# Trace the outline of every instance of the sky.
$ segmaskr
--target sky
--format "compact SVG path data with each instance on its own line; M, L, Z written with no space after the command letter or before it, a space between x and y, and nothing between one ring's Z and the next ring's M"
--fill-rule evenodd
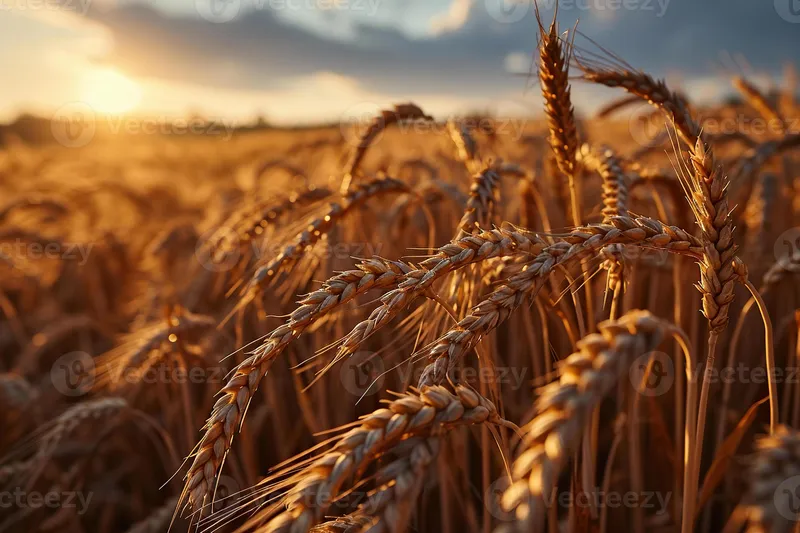
M483 110L501 114L527 114L541 109L541 98L528 74L536 44L536 21L531 0L0 0L0 69L5 75L0 88L0 121L9 121L22 111L52 116L65 106L86 105L100 113L134 113L167 118L196 114L219 120L246 121L259 114L276 124L328 122L404 101L413 101L436 116ZM629 63L682 87L695 100L708 101L730 93L729 76L742 73L762 84L779 83L784 63L800 61L800 3L796 0L560 0L558 18L561 29L579 29L578 45L591 51L610 50ZM589 112L610 96L605 92L578 82L572 88L577 110ZM544 19L551 19L555 0L539 0Z

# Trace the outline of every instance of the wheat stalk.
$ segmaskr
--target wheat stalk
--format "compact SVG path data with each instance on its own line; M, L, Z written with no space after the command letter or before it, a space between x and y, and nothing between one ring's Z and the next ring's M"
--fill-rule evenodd
M170 522L173 516L175 508L178 502L178 498L171 498L165 502L162 506L156 509L146 518L134 524L131 528L127 530L127 533L162 533L169 530Z

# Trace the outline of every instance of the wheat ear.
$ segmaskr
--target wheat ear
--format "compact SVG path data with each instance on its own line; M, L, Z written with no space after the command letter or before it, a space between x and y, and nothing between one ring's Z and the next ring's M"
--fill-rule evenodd
M751 149L744 157L740 158L734 171L735 180L739 181L748 179L752 176L771 159L775 156L796 148L800 145L800 133L792 133L784 136L780 139L767 141Z
M751 458L748 473L745 479L748 485L746 494L741 504L737 507L724 531L728 533L734 533L741 530L742 522L746 525L745 529L746 533L788 533L795 530L797 514L794 510L793 504L797 488L800 483L800 433L786 426L779 426L773 434L759 438L756 442L756 450Z
M568 181L570 192L573 226L581 225L581 211L579 193L576 182L576 151L578 147L577 131L571 99L569 81L569 45L565 45L558 33L557 25L554 19L547 32L540 19L537 5L537 18L540 28L539 65L539 76L549 128L549 142L554 154L557 165L562 174Z
M390 126L406 120L418 120L433 121L432 117L424 113L421 108L412 103L396 104L392 110L384 110L374 118L361 138L347 165L345 175L341 185L341 194L347 194L350 190L352 181L359 169L366 152L375 140L384 130Z
M447 122L448 132L456 148L459 160L463 163L469 172L474 174L480 172L482 164L478 152L477 144L466 125L451 120Z
M87 421L96 421L114 417L128 407L128 403L124 399L116 397L109 397L96 400L86 401L75 405L57 417L50 427L40 438L36 455L37 460L44 460L51 456L62 440Z
M503 282L503 286L496 290L472 309L471 313L450 330L421 351L429 357L430 362L423 371L419 382L420 386L442 383L459 359L483 337L504 321L527 297L540 289L554 269L571 261L580 260L611 244L627 244L669 251L697 258L701 257L702 246L696 239L681 229L664 225L652 219L612 217L611 224L602 224L583 227L542 250L534 259L521 266L521 271Z
M459 229L456 240L465 236L490 227L494 204L497 200L500 175L490 166L474 175L464 215L459 223Z
M232 376L221 390L221 395L214 406L194 455L194 460L187 474L182 501L186 499L195 510L211 492L217 475L225 456L230 449L236 428L242 424L245 411L261 381L273 362L284 349L318 320L358 296L376 288L392 287L412 268L405 263L377 258L365 259L354 269L340 273L325 282L321 288L303 297L285 323L271 332L257 349L234 369Z
M581 162L586 168L599 174L602 180L603 223L608 223L611 217L628 217L628 212L627 208L629 192L628 179L622 167L622 162L610 148L605 147L595 150L588 144L584 144L581 148L580 153ZM623 250L621 245L613 245L604 249L602 253L609 258L603 263L603 267L608 271L607 288L612 294L617 295L621 287L624 270ZM612 318L616 314L612 311Z
M634 310L613 321L598 324L599 334L590 334L578 343L578 351L567 357L559 367L559 380L542 388L536 401L534 418L523 429L524 436L512 468L513 484L502 494L501 503L506 510L514 511L517 521L502 527L498 531L532 531L544 518L548 499L557 490L558 478L572 456L578 451L585 427L593 411L615 387L620 378L625 375L636 358L656 349L666 335L674 331L675 327L645 311Z
M743 77L737 76L732 81L734 86L745 98L752 107L765 119L776 123L779 133L784 133L786 125L783 119L775 106L769 102L765 95L756 87Z
M283 482L289 489L279 506L286 509L258 530L264 533L304 533L321 522L330 506L339 497L346 482L351 478L357 480L367 466L379 455L391 449L400 441L410 436L429 436L453 426L467 424L494 423L498 424L503 422L492 403L473 390L459 385L454 394L443 387L431 387L422 389L419 393L407 393L388 403L387 407L380 409L361 419L360 424L343 435L337 440L332 449ZM273 513L278 505L269 510Z
M256 270L246 290L243 301L250 302L282 272L294 265L344 217L373 198L386 194L401 192L408 192L408 186L403 182L387 177L377 179L357 186L346 195L342 204L333 203L326 214L310 222L306 229L299 233L292 244L288 245L278 256Z
M369 317L355 326L342 340L337 355L337 360L353 352L368 338L388 323L405 309L418 297L430 290L434 283L452 272L470 265L496 258L519 254L537 255L548 243L537 235L511 228L502 228L466 236L440 248L436 254L422 262L419 268L407 273L397 288L384 294L381 298L381 305L372 311Z
M404 441L392 451L403 455L382 468L373 476L375 483L380 486L369 493L365 502L353 513L345 517L315 527L312 531L321 532L327 529L349 533L404 533L407 529L409 519L413 513L413 505L417 500L425 484L430 466L437 457L441 446L441 441L437 436L428 438L411 438Z

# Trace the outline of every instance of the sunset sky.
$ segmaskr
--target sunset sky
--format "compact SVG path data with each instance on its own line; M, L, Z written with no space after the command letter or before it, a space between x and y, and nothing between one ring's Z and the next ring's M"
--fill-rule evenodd
M24 110L46 115L71 102L82 102L102 113L143 113L172 117L196 111L213 119L246 120L259 113L275 123L330 121L361 107L413 100L435 115L482 108L502 113L520 113L539 108L540 99L525 76L536 41L536 22L529 1L495 0L0 0L0 67L5 77L0 89L0 121L10 120ZM637 66L677 83L698 99L718 98L729 91L729 75L742 73L758 80L770 75L779 78L784 62L800 58L800 10L788 0L571 0L560 3L559 20L563 30L577 25L583 34ZM590 109L608 95L578 83L574 90L579 108ZM539 2L548 21L554 0Z

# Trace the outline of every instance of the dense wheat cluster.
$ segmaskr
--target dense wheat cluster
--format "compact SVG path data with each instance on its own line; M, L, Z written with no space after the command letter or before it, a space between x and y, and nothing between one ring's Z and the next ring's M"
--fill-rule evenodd
M800 142L794 86L763 92L742 76L731 81L742 97L737 103L700 108L686 95L607 54L586 52L569 33L541 23L537 67L546 119L430 116L421 102L400 104L365 123L304 130L238 132L231 138L97 138L84 148L30 146L10 138L0 153L0 373L0 530L87 533L188 531L317 532L640 532L792 531L800 514L800 296L796 276L800 262ZM618 98L593 118L574 114L570 85L577 80L620 89ZM712 126L734 116L773 125L760 131L716 131ZM640 105L633 121L624 112Z

